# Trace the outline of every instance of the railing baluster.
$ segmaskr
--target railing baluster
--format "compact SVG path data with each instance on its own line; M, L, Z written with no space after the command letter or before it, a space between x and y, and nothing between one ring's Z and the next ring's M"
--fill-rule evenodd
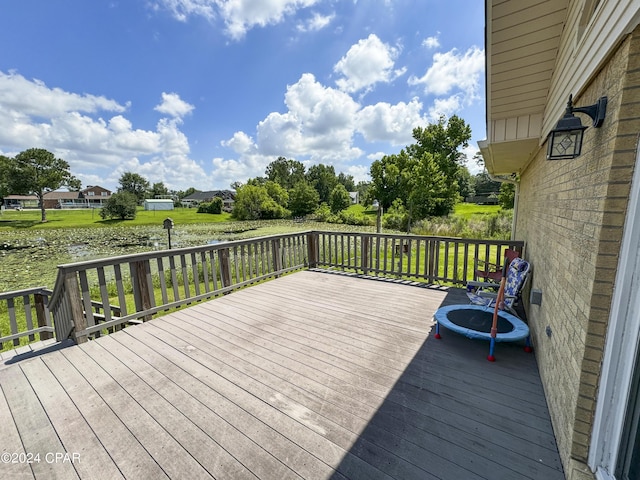
M191 262L194 285L195 295L198 296L200 295L200 276L197 259L195 251L191 255Z
M28 330L33 330L33 322L31 308L30 295L23 295L23 306L25 314L25 322ZM28 336L28 340L31 342L35 340L35 336L32 334ZM18 333L17 331L14 333Z
M204 252L200 252L200 257L202 268L202 272L205 289L206 293L211 291L210 286L209 273L208 271L209 267L207 259L206 252L202 251ZM169 302L164 302L167 303Z
M165 272L163 258L159 257L157 261L158 274L160 287L162 300L163 304L169 303Z
M34 293L34 301L38 328L52 328L51 315L48 306L48 296L41 293ZM50 331L42 331L38 334L41 341L51 339L53 336Z

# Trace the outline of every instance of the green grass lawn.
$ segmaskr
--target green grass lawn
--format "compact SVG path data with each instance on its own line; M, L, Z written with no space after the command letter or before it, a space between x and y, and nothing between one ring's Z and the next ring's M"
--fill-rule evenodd
M455 205L453 215L457 217L463 218L467 220L473 216L482 215L489 215L498 213L502 208L498 205L481 205L470 203L459 203Z
M41 215L40 210L25 210L19 211L7 210L0 214L0 229L23 228L51 229L64 228L96 228L108 226L137 226L162 225L163 220L168 217L172 218L176 224L198 224L227 222L231 220L230 214L226 213L215 215L203 213L197 213L197 208L180 208L170 211L146 211L139 206L135 220L104 220L100 217L98 209L60 210L47 210L47 223L41 223Z

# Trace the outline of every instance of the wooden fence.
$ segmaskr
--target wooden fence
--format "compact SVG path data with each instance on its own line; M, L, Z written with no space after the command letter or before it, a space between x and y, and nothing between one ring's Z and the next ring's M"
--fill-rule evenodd
M53 292L41 288L1 294L0 300L7 302L11 329L10 335L0 338L0 342L13 341L15 345L20 337L27 336L32 341L38 333L41 339L54 330L58 342L70 337L80 343L131 324L145 321L160 313L212 298L263 280L306 268L332 269L372 276L380 276L459 285L475 279L474 270L485 261L501 265L505 247L523 252L524 243L516 241L476 240L445 237L366 233L307 231L202 246L135 254L58 266L58 274ZM17 332L14 298L20 298L24 306L25 330ZM32 321L31 305L36 308L37 327ZM53 329L49 309L53 315Z

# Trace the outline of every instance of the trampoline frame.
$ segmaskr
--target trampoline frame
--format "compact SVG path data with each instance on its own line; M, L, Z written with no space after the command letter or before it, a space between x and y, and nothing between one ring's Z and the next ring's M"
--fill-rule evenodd
M494 361L493 352L495 342L513 342L525 339L526 341L525 351L531 352L529 327L520 319L514 315L504 311L498 311L498 316L512 324L514 329L505 333L499 333L492 337L491 333L486 332L482 332L458 325L449 320L447 314L452 311L464 310L487 311L494 311L486 306L463 304L444 306L435 312L434 317L436 324L436 329L435 338L440 339L440 326L469 338L490 341L490 353L488 359Z

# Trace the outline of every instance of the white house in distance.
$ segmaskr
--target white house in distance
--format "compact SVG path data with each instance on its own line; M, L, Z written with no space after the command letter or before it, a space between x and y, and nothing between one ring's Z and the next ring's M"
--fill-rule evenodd
M174 202L170 199L144 199L144 210L174 210Z

